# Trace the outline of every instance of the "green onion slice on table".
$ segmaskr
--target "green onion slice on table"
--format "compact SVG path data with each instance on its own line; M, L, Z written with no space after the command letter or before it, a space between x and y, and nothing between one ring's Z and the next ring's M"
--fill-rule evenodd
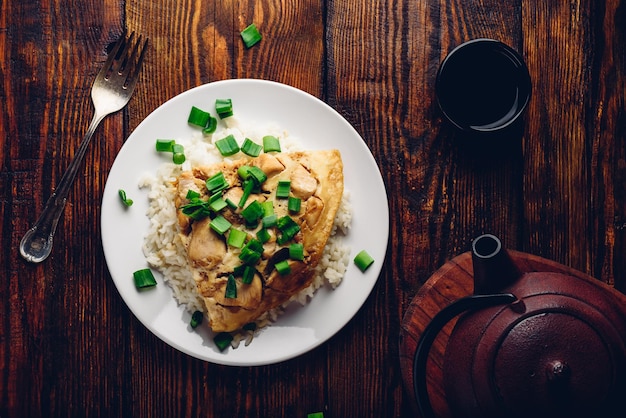
M262 36L254 23L244 29L240 34L246 48L250 48L262 40Z

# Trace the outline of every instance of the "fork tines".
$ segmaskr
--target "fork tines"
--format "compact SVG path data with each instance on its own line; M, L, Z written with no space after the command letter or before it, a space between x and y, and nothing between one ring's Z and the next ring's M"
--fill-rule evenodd
M115 71L120 76L124 77L126 81L123 88L132 88L136 82L139 70L143 61L148 41L148 38L143 39L143 35L139 35L135 41L135 32L131 32L127 40L124 34L118 40L109 54L107 59L101 70L105 79L108 79Z

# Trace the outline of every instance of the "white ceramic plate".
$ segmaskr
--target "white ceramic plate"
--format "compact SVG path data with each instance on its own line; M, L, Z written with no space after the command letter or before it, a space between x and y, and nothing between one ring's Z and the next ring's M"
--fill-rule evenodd
M122 298L137 318L152 332L169 345L194 357L218 364L246 366L277 363L300 355L324 343L350 321L364 303L376 283L385 258L389 233L388 205L385 187L375 160L357 131L341 116L324 102L298 89L270 81L240 79L215 82L200 86L183 93L166 102L147 117L130 136L120 151L111 169L103 195L101 221L103 248L110 274ZM305 306L293 303L277 321L260 332L250 345L220 352L214 345L211 332L201 326L193 331L188 324L190 317L183 307L178 306L163 278L156 272L158 286L140 293L134 286L132 272L148 266L142 251L143 238L148 229L148 219L145 214L148 207L147 190L138 188L139 179L145 172L154 172L166 160L154 150L156 138L189 138L198 131L187 124L188 111L194 106L213 112L215 98L231 98L237 119L249 123L271 121L298 139L305 149L340 149L344 164L345 189L349 190L353 214L351 229L343 241L351 248L350 264L342 282L334 291L327 286L319 289L313 299ZM351 261L364 248L376 261L364 274ZM118 189L124 189L135 202L129 209L124 208L118 195Z

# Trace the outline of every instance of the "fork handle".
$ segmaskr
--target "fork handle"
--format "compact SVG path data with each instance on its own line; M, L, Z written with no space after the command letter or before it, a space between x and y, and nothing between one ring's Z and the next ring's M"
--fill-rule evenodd
M34 263L38 263L44 261L49 255L52 249L53 239L58 222L63 212L67 197L83 159L92 136L96 129L107 114L101 114L96 111L80 145L70 164L61 179L56 189L49 198L46 203L43 210L35 224L25 233L20 243L20 253L25 260Z

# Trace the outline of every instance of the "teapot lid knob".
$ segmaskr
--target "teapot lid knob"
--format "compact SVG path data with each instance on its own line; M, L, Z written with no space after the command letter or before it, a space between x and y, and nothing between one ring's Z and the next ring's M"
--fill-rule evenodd
M571 373L570 368L567 363L559 360L555 360L548 363L546 367L546 376L548 381L556 383L560 382L563 383L569 380Z

